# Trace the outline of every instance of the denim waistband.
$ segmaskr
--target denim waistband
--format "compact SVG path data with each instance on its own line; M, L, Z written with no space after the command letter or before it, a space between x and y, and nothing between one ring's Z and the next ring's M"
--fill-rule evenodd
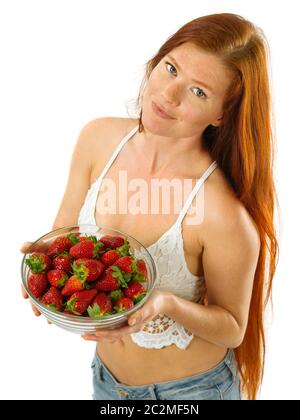
M161 390L166 390L176 385L183 385L187 383L191 384L196 381L199 386L208 387L214 386L218 382L222 382L226 380L230 374L235 378L238 373L233 349L229 349L224 359L212 368L204 372L190 376L188 376L170 381L158 382L151 384L136 386L121 384L114 376L101 360L96 350L95 352L94 361L97 365L99 370L99 379L102 380L101 376L106 373L115 386L120 386L124 389L133 390L140 390L145 388L154 387Z

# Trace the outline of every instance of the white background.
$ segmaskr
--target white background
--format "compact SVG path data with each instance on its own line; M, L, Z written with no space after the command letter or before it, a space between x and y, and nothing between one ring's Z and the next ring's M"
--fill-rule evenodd
M262 28L267 37L271 51L272 80L277 129L276 183L280 201L280 259L274 283L273 302L273 314L269 309L267 319L267 346L266 369L260 399L299 399L299 278L299 201L297 197L299 190L299 73L298 44L299 24L295 1L183 1L169 0L149 2L135 0L119 1L66 0L34 1L0 1L1 76L0 81L0 142L1 218L3 223L1 235L1 254L5 257L1 267L1 316L0 399L91 399L91 375L90 366L95 344L84 341L81 337L64 331L33 315L28 303L20 295L20 267L22 255L18 250L24 241L36 239L51 229L65 189L72 151L80 130L90 119L106 116L128 117L126 103L136 98L147 60L154 55L165 40L185 23L201 15L228 12L240 14Z

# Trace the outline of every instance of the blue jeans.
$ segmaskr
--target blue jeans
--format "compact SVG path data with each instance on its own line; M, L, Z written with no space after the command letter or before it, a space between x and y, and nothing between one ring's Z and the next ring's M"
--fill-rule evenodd
M103 363L96 351L91 367L93 372L93 399L96 400L241 400L240 383L240 378L238 372L233 350L229 350L225 358L217 365L213 368L205 372L175 380L140 386L131 386L120 383L117 380Z

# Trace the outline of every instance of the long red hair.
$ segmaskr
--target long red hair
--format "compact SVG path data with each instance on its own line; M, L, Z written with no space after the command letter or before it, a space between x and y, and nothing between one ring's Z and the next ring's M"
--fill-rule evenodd
M162 45L157 54L147 62L145 77L141 86L137 102L139 108L139 132L143 131L141 101L145 85L152 71L165 55L178 46L186 42L192 43L208 53L212 53L219 57L232 77L232 83L227 92L223 106L223 115L222 124L218 127L208 125L203 134L204 145L224 172L237 196L252 217L257 226L261 242L260 252L255 275L247 329L242 344L234 350L241 379L243 397L255 401L263 379L265 356L264 312L272 291L272 284L278 260L279 249L274 221L275 203L279 207L273 176L274 148L274 135L269 74L268 61L269 46L262 30L241 16L229 13L222 13L199 17L189 22L182 27Z

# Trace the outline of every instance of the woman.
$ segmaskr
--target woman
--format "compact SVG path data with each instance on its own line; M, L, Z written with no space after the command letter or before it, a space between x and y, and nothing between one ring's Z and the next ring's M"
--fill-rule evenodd
M270 294L277 261L278 246L273 220L275 193L272 174L272 136L270 116L270 95L267 65L267 49L263 33L251 23L240 16L225 13L201 17L186 24L169 38L147 65L146 82L139 95L140 115L138 119L101 118L88 123L82 131L73 154L68 185L53 228L79 223L90 223L107 225L126 232L147 246L157 264L159 275L157 287L146 304L129 319L128 326L82 337L98 342L93 365L94 399L151 399L238 400L242 398L256 399L263 375L265 343L264 338L263 311ZM122 169L130 179L142 178L148 186L153 178L182 181L193 179L192 189L178 216L161 214L118 214L114 211L105 212L103 208L103 183L108 180L121 187L117 179ZM193 207L199 210L199 202L203 204L198 221L193 223L186 213ZM266 278L267 249L270 264Z

